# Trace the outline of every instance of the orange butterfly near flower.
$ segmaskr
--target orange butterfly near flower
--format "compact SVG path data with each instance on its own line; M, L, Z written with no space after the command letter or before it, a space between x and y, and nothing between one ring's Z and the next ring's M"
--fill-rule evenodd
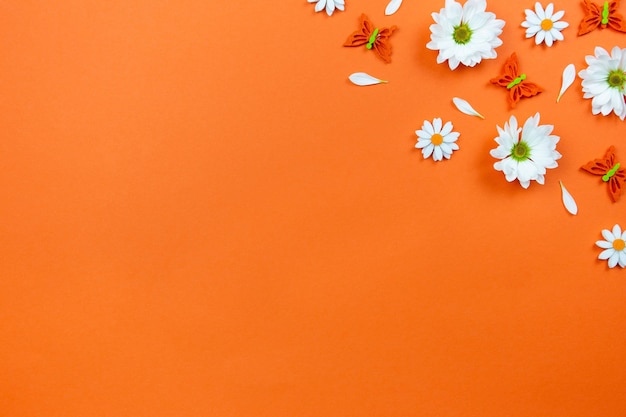
M602 158L591 161L581 167L581 169L594 175L601 176L603 181L604 182L608 183L608 189L610 198L614 202L618 201L622 191L622 189L626 181L626 169L620 167L620 163L616 161L614 146L610 146Z
M583 0L583 5L585 16L581 22L579 27L578 36L587 34L599 27L604 28L608 27L620 32L626 32L626 23L622 15L617 12L619 5L619 0L605 1L600 6L587 0Z
M521 98L527 98L535 96L544 90L536 84L526 81L526 74L520 72L517 56L514 52L507 60L504 66L503 75L490 80L491 83L497 85L507 88L509 95L509 102L512 108L514 108Z
M364 45L368 49L372 50L379 58L388 63L392 62L391 61L392 48L390 44L389 39L392 34L397 28L396 26L392 26L389 28L384 28L380 29L375 27L366 15L362 14L359 21L359 29L350 35L343 46L350 47L356 47Z

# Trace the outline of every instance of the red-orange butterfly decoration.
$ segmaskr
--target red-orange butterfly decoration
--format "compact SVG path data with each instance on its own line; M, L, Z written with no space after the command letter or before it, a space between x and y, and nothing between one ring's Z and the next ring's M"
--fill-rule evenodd
M608 183L608 189L611 200L615 203L619 198L626 180L626 170L620 167L620 163L616 161L614 146L610 146L603 157L589 162L585 165L581 167L581 169L594 175L601 176L603 181Z
M509 102L512 108L514 108L521 98L527 98L535 96L544 90L536 84L526 81L526 74L519 72L519 63L516 55L514 52L506 61L503 70L504 74L496 78L490 80L491 83L497 85L507 88L509 92Z
M359 29L350 35L343 46L350 47L356 47L364 45L368 49L373 50L376 55L387 63L391 63L392 48L390 44L389 39L392 34L397 28L396 26L392 26L389 28L384 28L380 29L375 27L366 15L362 14L359 21Z
M579 27L578 36L584 35L594 30L599 27L605 29L607 26L619 32L626 32L626 23L622 15L617 12L620 0L606 1L600 6L587 0L583 0L583 5L585 16L581 22Z

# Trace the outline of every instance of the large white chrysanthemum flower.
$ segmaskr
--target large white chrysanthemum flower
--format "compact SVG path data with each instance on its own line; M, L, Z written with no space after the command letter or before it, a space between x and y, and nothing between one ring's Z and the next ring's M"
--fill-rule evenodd
M428 49L440 51L437 57L437 63L444 63L447 59L450 69L454 70L461 64L472 67L481 62L482 58L491 59L498 57L495 48L500 46L502 42L498 37L502 32L505 21L497 19L494 13L486 12L486 0L467 0L463 6L455 0L445 0L445 7L441 9L439 13L431 13L435 24L430 25L431 41L426 45Z
M426 119L421 129L416 131L418 141L415 147L422 150L423 157L426 159L432 155L434 161L441 161L443 158L450 159L452 152L459 149L458 145L455 143L459 137L459 132L452 132L453 126L451 122L447 122L443 126L441 118L435 118L432 123Z
M345 4L344 0L306 0L310 3L317 3L315 7L315 12L319 12L325 9L328 16L331 16L336 9L344 11Z
M600 47L595 48L595 56L590 55L585 58L588 65L586 69L580 71L578 75L582 78L582 85L584 94L583 98L592 98L592 113L606 116L613 112L623 121L626 117L626 49L621 49L617 46L612 49L610 56L606 50Z
M626 231L622 233L620 226L616 224L611 231L606 229L602 230L602 235L605 240L600 240L596 241L596 245L604 250L599 254L598 259L603 260L608 260L608 265L610 269L618 265L622 268L626 267Z
M564 38L561 30L569 26L569 23L560 20L564 15L565 11L558 11L554 14L554 7L553 3L549 3L544 10L540 3L536 2L534 11L530 9L525 10L526 19L520 26L527 28L526 33L526 38L535 37L535 43L538 45L544 42L550 48L555 40L562 41Z
M545 170L558 167L556 160L561 158L561 154L555 150L560 137L550 134L555 126L549 125L539 125L540 113L536 114L525 122L523 128L518 128L518 123L515 116L511 116L509 122L505 124L503 129L497 126L499 136L494 140L498 143L498 147L490 151L491 156L500 160L493 165L495 169L504 173L507 181L511 182L517 179L523 188L528 188L531 180L535 180L540 184L544 184Z

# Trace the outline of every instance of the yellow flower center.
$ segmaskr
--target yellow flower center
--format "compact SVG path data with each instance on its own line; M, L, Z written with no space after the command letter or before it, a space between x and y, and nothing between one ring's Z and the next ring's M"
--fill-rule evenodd
M515 144L511 150L511 157L516 161L521 162L526 160L530 158L530 148L524 141L520 141L516 144Z
M437 133L434 133L431 138L431 142L432 144L437 146L442 144L443 142L443 137L441 134Z
M469 27L467 23L462 23L461 25L454 27L453 40L458 44L463 45L469 42L472 36L472 31Z
M613 248L617 251L623 251L626 246L626 242L620 238L613 240Z
M551 19L547 19L547 18L541 21L541 29L545 31L548 31L552 29L553 25L553 21Z
M610 86L614 88L623 89L626 83L626 73L621 70L617 69L618 70L613 70L609 72L609 74L607 78L607 81Z

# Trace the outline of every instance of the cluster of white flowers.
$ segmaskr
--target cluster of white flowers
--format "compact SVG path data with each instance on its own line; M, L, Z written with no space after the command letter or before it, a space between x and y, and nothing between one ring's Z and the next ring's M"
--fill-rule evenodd
M461 66L474 67L484 59L497 58L496 48L502 45L501 36L505 22L487 10L487 0L467 0L462 4L455 0L445 0L445 5L439 12L432 13L434 24L430 25L430 40L425 47L438 52L436 60L438 64L446 62L452 71ZM496 125L498 136L494 139L498 146L490 151L490 155L498 160L493 164L495 171L501 171L508 182L518 181L523 188L529 188L531 180L544 185L547 170L558 167L557 161L563 156L556 150L560 137L552 134L554 125L539 125L541 114L537 113L524 122L523 127L519 127L516 117L512 115L502 128ZM626 50L616 46L610 52L600 47L595 48L594 55L586 56L587 68L577 73L582 80L583 98L591 99L592 113L607 116L613 113L622 120L626 119ZM525 30L525 38L534 38L535 44L551 47L558 41L564 41L562 32L570 24L561 20L565 14L563 10L556 11L552 2L545 7L536 1L534 9L525 9L525 20L520 24ZM416 148L420 149L424 158L439 161L450 159L453 152L459 149L457 142L460 133L453 131L452 122L443 123L442 118L434 118L432 122L426 119L420 129L416 131L417 139ZM616 224L611 231L602 230L603 240L596 241L596 245L603 249L598 258L607 261L610 268L617 266L626 267L626 233ZM315 12L325 10L330 17L336 9L344 11L344 0L306 0L310 3L316 3ZM575 79L575 67L570 63L564 73L562 88L557 101ZM462 113L484 118L464 100L455 97L454 103ZM569 212L575 215L577 211L575 200L561 184L564 203ZM359 85L378 84L383 81L367 76L365 80L351 80ZM401 5L401 0L391 0L385 14L392 14Z

